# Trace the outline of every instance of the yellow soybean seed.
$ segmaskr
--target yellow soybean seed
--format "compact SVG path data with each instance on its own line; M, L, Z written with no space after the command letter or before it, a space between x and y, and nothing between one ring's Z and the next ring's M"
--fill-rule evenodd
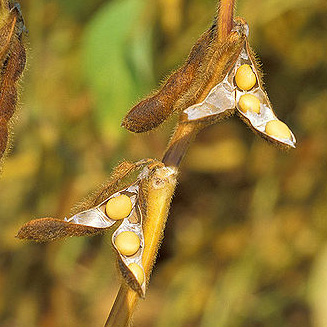
M129 231L125 231L121 233L116 237L114 242L119 252L123 255L127 256L131 256L133 255L139 250L140 246L140 240L137 234L133 232Z
M235 81L238 87L243 90L250 90L256 83L256 76L253 71L249 64L242 64L237 70L235 77Z
M118 220L126 218L130 213L132 209L132 204L131 199L127 196L123 194L119 195L119 196L112 198L107 202L105 210L107 215L112 219L114 220Z
M265 127L265 132L269 135L273 137L284 139L289 139L291 138L291 134L290 130L286 124L278 120L272 120L267 123Z
M239 107L242 112L246 113L248 110L253 112L260 113L260 100L255 96L251 94L245 94L241 96L239 100Z
M128 267L131 272L132 272L136 279L139 283L141 285L143 284L144 280L144 274L143 270L139 265L135 263L131 263Z

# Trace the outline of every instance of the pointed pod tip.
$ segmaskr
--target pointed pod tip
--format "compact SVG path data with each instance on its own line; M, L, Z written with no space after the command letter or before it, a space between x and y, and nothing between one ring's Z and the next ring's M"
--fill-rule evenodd
M71 223L60 219L50 218L43 218L39 219L36 219L28 222L22 226L16 235L17 238L22 239L30 240L38 242L45 242L52 241L66 237L73 236L90 236L98 234L103 232L106 228L99 228L88 226Z
M147 131L147 129L142 128L144 127L139 127L141 126L139 122L135 121L132 121L134 120L129 118L131 117L126 116L121 123L121 127L125 128L126 129L131 132L136 133L141 133L145 131Z
M52 229L51 226L54 222L59 221L58 219L50 218L42 218L40 219L36 219L28 222L23 225L19 230L15 236L16 238L21 239L31 240L39 242L44 242L48 241L52 239L54 235L51 232Z

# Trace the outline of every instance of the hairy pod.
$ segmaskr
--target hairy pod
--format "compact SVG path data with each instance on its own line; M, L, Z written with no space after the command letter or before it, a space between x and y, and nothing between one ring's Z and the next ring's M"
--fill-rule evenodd
M19 5L17 3L13 4L9 1L2 1L1 4L0 35L0 62L1 66L0 85L0 114L1 124L0 143L1 147L0 152L0 157L4 154L8 140L8 126L3 126L8 124L9 121L15 113L17 102L17 83L24 69L26 61L26 54L23 42L23 32L25 28Z
M14 36L15 25L17 20L16 16L14 12L3 11L2 15L5 15L5 17L2 17L0 29L0 62L3 63L8 53L9 48L11 43L11 41Z
M193 48L185 65L170 77L161 89L151 97L142 101L130 110L123 121L122 125L131 131L136 132L144 132L156 127L169 117L172 112L180 112L192 105L203 100L213 87L222 80L230 67L237 57L242 47L246 36L241 27L231 32L224 42L219 42L217 35L217 29L215 23L197 42ZM245 21L239 18L235 24L246 25Z
M218 44L216 48L211 51L210 59L204 67L202 72L187 93L176 102L175 106L178 107L178 111L184 111L180 117L181 123L192 121L198 124L200 129L207 124L211 124L228 117L234 113L235 109L235 105L230 105L226 104L226 99L217 99L217 105L221 107L221 109L218 115L205 115L202 119L200 115L195 115L196 119L190 119L188 112L193 111L193 107L201 107L201 102L205 101L215 89L219 89L219 85L224 84L224 80L226 76L238 57L242 49L247 36L247 25L243 18L236 18L234 22L234 27L232 31L228 36L225 41ZM230 102L228 98L227 103Z
M74 215L79 212L87 210L98 205L108 198L114 193L121 189L125 188L135 180L135 173L147 166L151 167L153 166L162 165L162 163L156 160L152 159L144 159L137 162L133 162L125 161L121 162L118 166L114 168L112 173L109 179L102 185L101 185L97 191L90 195L80 203L74 206L69 214Z
M210 29L202 35L193 47L187 59L185 64L170 76L160 89L151 96L143 100L131 109L125 117L121 125L130 131L139 133L148 131L158 126L170 116L175 111L174 104L189 88L202 65L203 58L206 54L210 45L213 41L216 34L216 24L214 23Z
M233 55L228 56L228 52L224 53L225 57L221 57L230 60L225 66L225 69L220 69L223 78L213 78L211 83L206 84L206 91L198 98L203 100L189 107L184 110L180 120L180 130L185 132L186 128L184 124L192 123L191 130L201 129L208 124L212 124L223 118L227 117L236 111L239 115L251 128L255 132L265 139L285 149L295 146L296 141L295 137L286 124L280 121L274 112L268 96L263 87L262 76L254 54L249 45L247 37L248 32L248 28L246 24L242 19L238 19L233 29L241 35L245 36ZM179 146L183 146L182 135L179 131L172 140L172 146L176 149L175 143ZM170 153L172 148L171 146L165 155L164 162L167 163L167 155L171 159ZM219 61L224 64L224 59ZM233 37L233 31L229 37ZM228 68L227 72L224 71Z
M81 225L77 224L69 223L63 220L52 218L43 218L30 221L21 227L16 236L17 238L22 239L31 240L39 242L45 242L52 241L63 238L67 237L76 236L90 236L98 234L103 232L105 230L102 228L97 228L89 226Z
M5 151L7 146L8 140L8 131L7 122L5 119L1 118L0 119L0 158L1 158Z

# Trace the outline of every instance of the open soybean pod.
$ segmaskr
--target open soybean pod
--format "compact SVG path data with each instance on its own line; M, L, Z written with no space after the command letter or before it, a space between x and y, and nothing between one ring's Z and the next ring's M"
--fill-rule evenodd
M142 101L130 110L123 121L122 125L131 131L138 132L144 132L156 127L164 121L173 112L181 112L190 106L203 100L214 86L221 82L231 65L236 59L245 39L245 26L247 26L243 19L238 18L235 23L235 28L224 42L220 42L217 35L216 21L209 30L200 38L192 49L186 64L170 77L161 89L151 97ZM232 106L233 111L235 106ZM231 114L226 112L224 114Z
M287 125L280 121L275 114L268 97L264 89L258 68L246 37L243 42L236 57L229 70L221 81L212 88L204 100L184 110L182 117L182 122L214 122L233 113L235 108L241 117L253 130L257 132L266 139L284 148L295 147L296 140L294 135L290 130ZM242 30L248 37L248 25L236 24L233 30Z
M139 187L137 182L124 189L113 194L101 203L95 207L81 212L76 214L69 219L65 218L65 221L77 224L94 227L101 228L106 228L110 227L118 221L127 217L131 214L132 210L135 205Z
M234 26L227 40L220 47L226 51L221 50L223 55L221 55L220 62L220 74L216 74L217 76L207 87L207 92L202 94L202 101L191 106L184 110L181 116L182 122L204 122L213 123L218 121L233 114L236 106L235 97L235 87L233 84L233 78L230 73L230 72L242 49L246 38L248 35L248 24L241 18L236 18L234 22ZM213 71L216 67L212 67Z
M30 221L21 227L16 236L21 239L25 239L43 242L51 241L70 236L91 236L101 233L109 228L119 220L130 216L135 205L139 190L138 182L137 180L134 184L113 194L98 205L90 209L78 213L74 215L69 219L65 218L64 220L52 218L43 218Z
M296 140L294 135L285 123L282 122L278 119L273 110L267 94L264 89L260 74L252 52L249 45L248 40L245 40L243 48L238 57L233 68L229 74L233 79L233 85L235 89L236 107L239 114L248 125L266 139L284 148L295 147Z
M123 162L115 168L108 184L96 195L95 199L91 196L82 206L78 206L74 211L78 213L72 215L69 219L66 218L63 220L52 218L35 219L23 225L16 236L21 239L26 239L43 242L51 241L70 236L89 236L101 233L112 226L116 222L131 216L137 201L139 194L143 194L143 187L139 186L144 184L152 170L156 167L162 165L162 163L152 159L145 159L135 163ZM128 185L120 186L131 173L140 168L142 169L135 181ZM140 209L146 210L145 203L138 201Z
M142 225L143 219L142 211L138 199L129 217L124 219L122 223L112 236L112 243L118 255L118 262L120 270L124 279L130 287L138 293L141 298L145 296L146 285L145 274L142 262L142 259L144 247L144 238Z

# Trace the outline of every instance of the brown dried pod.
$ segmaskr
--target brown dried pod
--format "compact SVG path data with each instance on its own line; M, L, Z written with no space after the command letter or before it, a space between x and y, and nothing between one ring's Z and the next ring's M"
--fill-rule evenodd
M8 123L12 117L16 109L17 99L17 83L24 69L26 61L26 54L23 42L23 32L25 28L19 5L17 3L13 4L9 1L2 1L0 6L1 10L0 27L0 62L1 66L0 87L0 118ZM0 143L2 147L0 151L0 158L5 151L2 144L7 144L8 136L8 130L5 134L5 129L2 127Z
M8 140L8 131L7 122L4 118L0 118L0 158L1 158L5 151L7 146Z
M139 133L148 131L158 126L172 114L174 110L174 104L178 99L183 94L188 90L197 72L201 67L203 59L207 52L210 45L213 41L216 34L216 23L214 23L209 30L204 33L194 45L187 59L185 64L170 76L160 89L151 96L143 100L131 109L125 117L121 125L130 131Z
M248 32L248 26L244 19L240 18L236 18L234 21L234 27L227 37L225 41L215 44L215 47L210 48L202 66L202 71L200 71L187 93L176 102L175 107L178 107L178 111L183 111L192 105L200 102L204 100L215 86L222 81L240 53Z
M51 218L43 218L30 221L21 227L16 236L17 238L31 240L39 242L45 242L52 241L66 237L77 236L90 236L102 233L105 229L70 223L63 220Z
M0 117L4 117L8 122L14 113L16 108L17 98L17 87L16 83L21 75L24 68L25 67L26 57L25 49L21 41L17 37L13 37L12 44L8 56L2 67L0 89L0 104L1 108L0 113Z
M17 20L17 16L16 18L15 12L11 11L7 8L1 8L2 12L1 11L0 30L0 61L2 64L7 55L10 47L12 38L14 37L15 27Z
M114 194L97 206L88 210L80 212L68 219L63 220L51 218L45 218L33 220L22 226L17 235L18 238L43 242L71 236L89 236L97 234L113 225L117 220L109 217L106 210L106 206L109 200L123 194L131 199L131 211L135 205L138 189L138 185L135 183L129 187Z
M0 112L0 117L4 119L4 120L8 122L12 117L15 112L17 101L17 91L16 86L12 85L6 85L6 86L0 89L0 104L2 108Z
M143 167L135 182L124 188L112 193L96 206L90 209L77 213L66 221L69 223L90 226L97 228L109 228L119 220L123 220L118 229L113 233L112 242L117 254L118 264L123 277L129 286L137 292L142 297L144 297L146 287L145 274L142 264L142 259L144 246L143 225L143 217L146 213L147 193L146 191L148 180L156 169L163 166L163 164L154 160L143 160L135 164L127 163L119 165L119 168L115 170L115 175L123 176L125 177L137 168ZM101 192L101 199L104 194L108 195L107 192Z

